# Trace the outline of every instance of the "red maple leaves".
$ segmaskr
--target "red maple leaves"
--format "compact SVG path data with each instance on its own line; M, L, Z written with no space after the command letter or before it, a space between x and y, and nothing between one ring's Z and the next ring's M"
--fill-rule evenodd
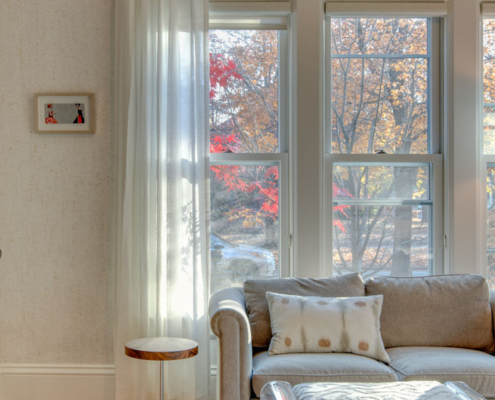
M266 166L248 167L241 165L211 165L211 170L215 175L215 179L222 182L228 191L250 194L256 209L251 209L249 214L256 213L256 220L260 222L260 219L269 217L274 219L278 219L279 203L278 174L278 166L264 167ZM238 211L246 215L246 210L240 209Z
M234 153L238 152L238 147L239 139L235 133L228 135L210 135L210 153Z
M234 79L243 80L242 76L237 72L237 65L232 59L228 58L221 54L214 54L210 53L209 57L210 67L210 89L209 94L211 99L215 98L218 88L226 88L228 84L229 79Z

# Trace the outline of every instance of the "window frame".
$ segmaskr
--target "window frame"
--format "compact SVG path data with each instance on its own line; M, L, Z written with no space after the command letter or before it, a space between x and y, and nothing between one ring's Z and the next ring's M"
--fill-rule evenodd
M485 19L491 19L495 20L495 3L481 3L480 44L480 54L481 58L480 63L480 81L479 98L480 106L478 111L480 124L479 134L480 138L478 145L479 157L479 175L481 180L480 207L480 217L479 222L481 230L480 251L480 266L482 275L488 278L488 255L495 255L495 248L488 248L488 225L487 220L488 216L487 203L487 188L488 168L495 167L495 153L491 154L485 154L484 147L484 111L485 107L495 107L495 103L485 103L484 94L484 35L483 24Z
M442 152L443 126L442 97L442 53L441 36L444 29L443 18L436 15L431 16L409 13L394 14L393 6L380 4L388 11L378 16L371 4L369 13L359 11L359 7L350 6L339 3L327 3L327 13L325 17L324 38L324 84L325 88L324 127L324 194L324 214L325 222L324 239L329 245L324 247L325 272L329 277L334 275L333 256L334 247L333 236L333 208L334 204L333 189L333 174L334 164L363 164L398 165L406 163L411 164L430 164L430 192L432 211L432 219L430 228L432 257L429 261L429 273L433 275L444 274L444 254L445 248L444 223L444 158ZM429 154L340 154L332 153L332 113L330 105L332 100L332 85L331 18L371 18L375 17L388 18L398 17L403 18L429 18L428 27L428 87L430 135L428 145ZM421 201L406 201L407 205L420 205ZM336 8L338 12L332 13Z
M289 83L290 77L290 69L289 65L290 53L289 41L290 35L290 6L287 10L287 4L239 3L210 3L210 20L219 17L220 21L210 25L209 29L244 29L275 28L284 33L279 36L279 72L280 70L278 97L279 105L278 109L279 153L209 153L210 165L238 165L255 166L270 163L277 163L279 170L278 186L279 190L279 224L278 228L279 242L279 263L280 277L288 277L293 275L293 269L292 222L291 218L293 214L291 196L290 170L291 148L291 123L289 119L290 93ZM217 376L217 364L218 342L216 336L210 331L210 347L214 349L210 373L215 380ZM254 17L260 20L259 25L237 23L238 20L248 19ZM274 22L273 16L283 18L286 22L285 30L280 30L281 26Z
M236 10L224 14L220 12L220 21L210 24L209 30L278 30L279 78L278 103L278 153L209 153L210 165L232 165L255 166L277 164L279 175L278 183L279 197L278 233L279 241L279 264L280 277L291 277L291 243L292 239L290 214L290 183L289 170L290 148L289 99L289 63L289 15L284 15L285 4L281 11L252 13L248 12L241 13ZM242 22L253 18L259 22L255 24ZM214 13L212 13L210 4L210 19L219 17ZM284 30L281 23L276 19L286 21ZM250 4L240 4L246 6Z

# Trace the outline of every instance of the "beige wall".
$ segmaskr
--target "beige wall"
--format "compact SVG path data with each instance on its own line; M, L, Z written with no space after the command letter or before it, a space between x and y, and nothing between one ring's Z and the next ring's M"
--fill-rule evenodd
M111 303L113 275L111 257L112 174L113 140L111 136L112 116L112 81L114 0L48 0L38 1L0 0L0 247L3 253L0 263L0 363L22 363L113 364L112 337L113 324ZM34 94L38 92L81 92L94 92L96 97L96 134L34 134Z

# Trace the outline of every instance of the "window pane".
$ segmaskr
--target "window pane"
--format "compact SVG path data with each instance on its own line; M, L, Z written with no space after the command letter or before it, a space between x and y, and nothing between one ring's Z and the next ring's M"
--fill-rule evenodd
M428 154L428 60L424 58L333 58L332 63L332 152L340 154L385 152L389 154Z
M423 18L418 19L406 18L332 18L331 22L332 36L332 54L427 54L427 19Z
M272 30L210 30L210 152L215 153L229 152L238 153L273 153L279 151L278 134L279 127L278 118L278 90L279 86L278 31Z
M334 199L382 199L405 200L430 200L429 187L429 172L430 168L428 165L420 166L393 166L375 165L371 166L367 165L335 165L333 174L334 186Z
M424 276L430 274L430 261L432 257L432 247L430 231L431 206L335 206L333 211L334 215L334 224L333 255L334 274L339 275L354 272L360 272L364 278L375 276Z
M211 216L211 293L225 287L241 286L244 280L256 278L271 278L280 276L279 261L279 209L278 178L279 166L275 165L244 166L240 165L214 165L210 166Z
M495 107L484 107L483 127L484 133L484 154L495 154Z
M495 166L490 164L487 169L487 241L486 245L487 249L487 278L491 288L495 290Z
M495 81L494 77L495 71L495 65L494 61L495 57L495 19L483 19L483 51L484 49L483 58L484 82L484 103L495 103Z
M495 154L495 77L495 19L483 19L483 78L484 90L483 94L485 107L484 108L484 117L483 121L484 133L484 154Z
M483 70L484 88L484 102L492 104L495 103L495 76L494 78L495 70L495 60L492 58L495 56L486 54L484 56Z
M490 289L495 289L495 254L492 254L488 253L487 256L487 279Z

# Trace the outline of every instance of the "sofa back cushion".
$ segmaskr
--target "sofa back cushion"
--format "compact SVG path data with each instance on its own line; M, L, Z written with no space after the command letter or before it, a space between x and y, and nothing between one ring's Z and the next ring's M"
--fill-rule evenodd
M384 299L381 317L381 331L384 344L386 348L407 346L434 346L457 347L490 351L494 350L492 315L489 300L489 289L486 281L483 277L475 275L447 275L418 278L404 278L378 277L368 280L365 285L367 295L383 295Z
M311 279L313 278L289 278L262 280L249 280L244 283L244 297L251 330L252 340L253 347L268 347L272 336L268 303L266 296L266 292L271 292L290 295L307 296L332 297L349 297L364 296L365 292L364 287L364 283L360 275L356 273L333 278Z

